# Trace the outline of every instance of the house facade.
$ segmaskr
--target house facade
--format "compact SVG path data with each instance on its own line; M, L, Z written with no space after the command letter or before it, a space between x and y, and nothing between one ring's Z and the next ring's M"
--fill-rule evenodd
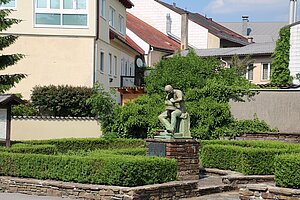
M296 22L296 23L290 25L290 47L289 62L289 66L291 77L292 75L294 79L293 82L295 84L300 84L300 81L296 79L295 78L297 74L300 74L300 22Z
M131 0L135 5L132 9L128 10L128 12L156 29L161 32L176 40L180 41L181 39L182 14L187 13L188 15L188 34L189 46L196 49L216 48L231 47L236 47L243 46L249 44L246 38L234 32L215 22L211 19L207 18L203 16L198 13L194 13L184 10L180 8L175 5L170 5L160 0Z
M29 75L8 92L15 93L21 93L26 99L30 98L32 88L37 85L61 85L84 86L92 87L97 82L101 83L105 88L116 87L120 85L122 75L132 73L134 60L141 54L137 49L137 45L126 36L126 9L132 8L133 4L128 0L29 0L25 1L17 0L12 0L7 4L1 5L1 9L9 8L13 10L11 16L22 21L1 34L11 34L18 35L19 39L12 45L4 50L3 54L14 53L20 53L25 55L25 58L21 60L17 64L6 69L0 72L5 74L10 73L23 73Z

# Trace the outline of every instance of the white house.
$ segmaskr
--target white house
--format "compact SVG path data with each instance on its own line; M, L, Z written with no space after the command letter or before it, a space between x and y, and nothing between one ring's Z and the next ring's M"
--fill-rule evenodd
M295 78L296 74L300 73L300 21L290 25L290 46L289 65L290 73L294 78L293 83L296 84L300 84L299 80L296 80Z

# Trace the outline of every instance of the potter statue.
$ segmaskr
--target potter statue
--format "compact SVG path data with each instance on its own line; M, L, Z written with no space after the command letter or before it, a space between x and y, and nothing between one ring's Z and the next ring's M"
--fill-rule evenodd
M190 125L190 119L189 115L186 111L183 94L181 90L175 89L170 85L166 85L168 86L165 86L165 90L167 93L165 101L165 111L159 115L159 119L166 129L165 131L160 133L160 136L155 137L157 138L165 139L178 138L191 138L190 129L189 131Z

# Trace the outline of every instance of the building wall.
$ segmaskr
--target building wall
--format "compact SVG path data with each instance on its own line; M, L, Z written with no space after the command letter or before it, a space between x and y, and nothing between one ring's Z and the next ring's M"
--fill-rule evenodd
M290 56L289 67L291 76L296 77L294 76L298 73L300 73L300 24L298 24L291 27L290 44ZM296 84L300 84L299 80L294 80L293 82Z
M134 7L127 11L145 22L149 24L163 33L166 34L166 17L169 13L171 18L172 22L171 32L177 37L181 39L181 15L169 9L164 6L153 0L132 0ZM189 20L189 43L196 48L207 48L207 44L208 30L205 28Z
M214 35L210 33L208 33L208 41L207 46L208 44L207 48L220 48L220 38L219 38Z
M101 128L97 120L93 119L49 119L35 118L37 119L23 118L19 119L17 118L13 118L11 124L11 140L44 140L48 139L71 138L97 138L102 135Z
M293 133L300 133L300 114L299 116L300 108L299 100L300 96L300 90L293 90L289 91L283 90L267 90L265 91L259 91L259 94L255 95L250 101L245 98L246 102L230 102L231 110L234 117L241 120L244 119L253 119L255 114L260 120L264 120L273 128L278 128L280 132Z
M43 86L52 84L55 85L61 85L84 86L92 87L93 83L94 49L94 39L91 37L65 37L33 35L21 35L17 41L12 45L4 50L3 53L11 54L14 53L20 53L25 55L25 58L19 61L16 65L8 67L7 69L0 72L2 74L23 73L29 75L8 92L11 93L21 93L25 99L29 99L33 87L39 85Z

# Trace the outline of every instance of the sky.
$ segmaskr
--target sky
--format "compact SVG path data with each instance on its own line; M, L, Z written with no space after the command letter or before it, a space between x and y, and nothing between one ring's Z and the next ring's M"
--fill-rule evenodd
M221 22L242 22L242 16L245 15L249 16L249 20L255 22L288 22L289 18L289 0L162 0L165 2L171 4L176 3L176 6L187 10L193 12L197 12L209 18L213 18L214 21ZM300 20L300 3L298 0L298 12L297 19Z

